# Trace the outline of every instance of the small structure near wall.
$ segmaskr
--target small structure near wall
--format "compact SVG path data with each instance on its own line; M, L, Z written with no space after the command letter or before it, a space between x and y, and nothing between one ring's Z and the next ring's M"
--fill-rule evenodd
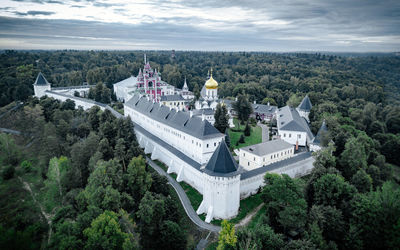
M292 144L288 143L281 139L276 139L278 140L269 141L241 148L239 152L239 165L248 171L264 166L292 157L294 154L294 147Z

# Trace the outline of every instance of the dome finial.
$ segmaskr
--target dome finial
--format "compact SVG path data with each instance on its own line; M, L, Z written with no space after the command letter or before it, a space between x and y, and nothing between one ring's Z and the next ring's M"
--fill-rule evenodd
M211 74L210 72L210 77L212 77L212 73L213 71L212 66L210 70Z

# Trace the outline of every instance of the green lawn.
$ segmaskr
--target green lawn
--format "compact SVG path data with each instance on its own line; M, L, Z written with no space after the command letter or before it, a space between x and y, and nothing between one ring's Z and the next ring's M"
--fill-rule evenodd
M230 137L231 143L231 147L235 149L251 145L257 144L262 142L262 130L260 126L251 127L251 135L247 137L246 135L245 138L245 143L239 143L236 147L236 142L238 142L240 138L241 134L243 134L244 126L240 126L241 131L232 131L232 129L229 129L228 132Z

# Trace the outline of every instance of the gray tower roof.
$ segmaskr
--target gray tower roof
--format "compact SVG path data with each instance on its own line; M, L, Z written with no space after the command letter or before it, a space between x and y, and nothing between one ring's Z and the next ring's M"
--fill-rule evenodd
M238 167L236 162L232 156L224 140L222 140L218 147L217 147L209 161L206 166L205 169L208 174L215 176L231 176L235 175L236 170L237 171Z
M301 103L299 104L298 109L303 111L310 112L310 111L312 107L312 105L310 100L307 94L303 99Z
M321 144L322 137L323 133L327 133L328 132L328 128L327 128L325 120L323 120L323 122L319 130L318 131L317 135L316 135L314 140L313 141L314 144Z
M45 78L41 72L40 71L35 81L34 85L49 85L48 81Z

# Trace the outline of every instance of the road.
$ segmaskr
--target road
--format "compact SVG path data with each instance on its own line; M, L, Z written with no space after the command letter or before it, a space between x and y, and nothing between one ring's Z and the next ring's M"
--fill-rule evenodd
M262 142L270 141L269 140L269 129L267 125L261 123L257 123L258 126L261 127L262 131Z
M18 104L12 108L5 112L1 114L0 115L0 119L8 113L13 111L17 109L23 105L23 104L22 102L18 102Z
M161 175L166 176L170 185L174 188L177 193L180 200L189 218L200 228L214 232L219 232L221 229L221 227L211 224L207 223L200 219L196 212L194 210L186 194L183 189L177 181L170 176L160 167L148 157L146 157L146 160L150 167L151 167Z

